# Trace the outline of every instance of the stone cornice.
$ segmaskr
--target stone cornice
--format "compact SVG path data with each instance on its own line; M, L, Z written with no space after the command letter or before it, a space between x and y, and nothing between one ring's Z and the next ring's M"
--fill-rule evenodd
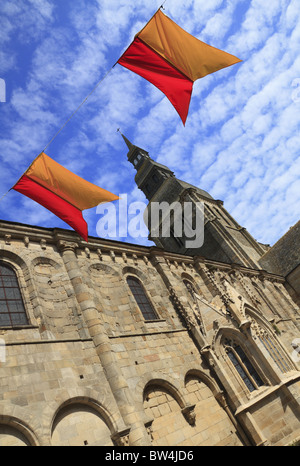
M174 263L201 267L201 264L212 270L217 269L228 273L237 270L243 274L273 281L285 282L284 277L259 269L253 269L237 264L228 264L221 262L211 260L198 256L195 257L166 251L155 246L144 246L102 238L90 237L88 243L81 239L77 233L71 230L67 230L56 228L53 229L5 221L0 221L0 244L11 246L15 240L22 241L26 247L29 247L31 242L40 244L43 249L50 245L60 248L63 243L76 244L75 248L85 251L87 249L92 252L111 253L112 250L115 256L124 254L150 258L157 257L163 258L170 263ZM9 244L6 242L9 236Z

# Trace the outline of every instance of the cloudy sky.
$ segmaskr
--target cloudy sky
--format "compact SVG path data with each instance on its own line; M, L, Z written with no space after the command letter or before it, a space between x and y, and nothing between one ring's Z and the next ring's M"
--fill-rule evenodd
M153 15L162 2L157 0L0 0L0 101L6 84L6 102L0 102L0 196L9 190L99 81L105 78L76 114L48 147L46 153L76 174L116 194L127 193L129 202L144 201L144 195L136 188L134 180L135 170L127 161L127 149L118 132L118 128L135 144L147 150L152 158L172 168L177 177L208 191L214 198L223 200L225 208L259 241L272 245L300 218L300 155L300 1L294 0L166 0L163 12L187 31L203 41L239 57L243 62L195 82L187 124L184 128L177 113L164 95L148 82L119 65L113 66L136 34ZM69 228L65 223L31 200L11 190L0 202L0 219L47 227ZM91 236L97 236L96 225L100 218L95 209L84 212ZM134 239L129 236L120 240L150 244L146 239Z

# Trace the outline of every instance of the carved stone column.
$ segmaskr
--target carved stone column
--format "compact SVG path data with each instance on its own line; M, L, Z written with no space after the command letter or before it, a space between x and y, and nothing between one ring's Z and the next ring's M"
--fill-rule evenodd
M126 427L131 427L129 437L129 441L130 445L139 446L150 444L147 433L143 423L135 409L130 390L118 366L117 361L111 348L110 341L101 320L98 310L86 285L76 257L76 248L79 246L75 243L63 241L58 241L58 247L60 251L84 319L91 338L92 338L106 377Z

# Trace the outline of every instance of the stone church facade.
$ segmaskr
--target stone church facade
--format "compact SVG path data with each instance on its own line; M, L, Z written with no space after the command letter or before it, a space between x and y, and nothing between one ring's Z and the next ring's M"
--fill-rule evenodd
M299 334L300 320L299 223L272 248L257 242L229 216L221 203L203 191L177 179L168 168L154 162L148 154L124 139L129 149L128 158L137 169L136 182L145 193L150 203L154 200L201 200L205 206L205 244L197 251L184 250L184 244L174 237L167 244L164 238L157 238L154 248L91 237L86 244L74 231L50 229L0 221L0 445L65 446L90 445L113 446L273 446L289 445L300 441L300 379Z

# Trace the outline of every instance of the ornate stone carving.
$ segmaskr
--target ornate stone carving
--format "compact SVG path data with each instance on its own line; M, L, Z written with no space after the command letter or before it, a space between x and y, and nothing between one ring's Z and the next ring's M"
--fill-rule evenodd
M207 344L203 346L200 351L202 355L208 355L210 353L211 347L209 344Z
M119 446L124 447L129 446L129 435L130 429L126 429L124 430L119 432L115 432L111 437L114 443L116 443L118 447Z
M193 305L191 306L193 314L198 325L199 325L201 333L204 335L206 334L204 323L201 314L200 306L199 305L199 301L202 301L200 296L199 295L195 290L191 283L187 282L185 282L185 284L193 300Z
M173 287L169 287L170 296L171 300L172 301L174 306L183 318L186 324L188 329L191 330L192 328L197 326L197 323L195 318L188 312L186 308L182 303L180 299L177 295L176 292Z
M145 426L147 433L149 436L152 442L153 440L153 426L152 426L154 419L151 419L151 420L145 423Z
M194 426L196 422L196 415L194 409L195 409L195 405L189 405L191 406L187 406L181 410L181 411L183 415L187 421L191 426Z
M229 297L226 293L220 282L222 275L219 270L218 268L215 273L212 271L210 271L208 267L204 264L202 264L202 269L208 279L212 284L218 293L218 294L226 308L227 306L229 301Z
M59 240L57 244L59 251L64 252L69 250L75 253L77 248L79 247L78 243L74 242L65 241L61 240Z
M215 397L218 402L223 409L225 409L227 407L227 403L226 398L224 394L224 391L223 393L222 391L217 394L216 395Z
M6 245L10 245L11 244L11 240L12 236L8 234L6 234L4 235L5 243Z
M251 326L251 321L246 317L245 310L245 304L251 305L241 294L237 292L229 282L227 278L218 270L215 274L215 283L219 290L220 296L226 307L226 313L232 320L236 322L240 330L244 331Z
M259 299L255 289L249 285L245 279L245 275L244 277L238 270L234 270L233 274L234 278L234 280L237 280L241 285L251 300L255 307L259 304L260 305L261 304L261 300Z

